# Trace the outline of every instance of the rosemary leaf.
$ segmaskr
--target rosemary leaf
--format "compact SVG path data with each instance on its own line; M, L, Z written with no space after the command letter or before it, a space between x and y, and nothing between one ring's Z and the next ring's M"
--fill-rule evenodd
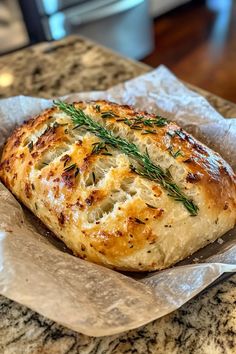
M143 135L148 134L156 134L156 131L155 130L145 129L143 133L142 132Z
M152 120L144 120L143 123L145 126L153 127L153 124Z
M76 167L75 175L75 179L77 176L80 172L80 171L79 167Z
M132 121L126 118L125 117L124 122L125 124L129 126L131 126L133 124Z
M78 128L81 127L81 124L78 124L76 125L71 129L74 130Z
M94 155L92 154L97 154L104 149L106 149L105 143L101 142L99 142L91 144L93 145L93 148L91 154Z
M134 218L135 222L139 224L145 224L143 221L137 218Z
M100 106L99 105L95 105L95 109L97 113L98 112L99 114L100 110Z
M109 118L118 117L118 115L111 111L104 111L106 112L101 112L101 117L104 118Z
M76 167L76 164L75 163L71 165L64 169L65 172L68 172L72 170Z
M131 125L130 128L136 130L142 130L142 127L135 125Z
M172 178L172 176L169 168L166 169L166 174L169 179L171 180Z
M154 206L147 203L146 204L149 208L156 209L158 208Z
M182 150L177 150L173 155L174 158L176 158L180 156L184 156L184 154L180 151Z
M92 172L93 183L95 184L96 182L96 177L94 172Z
M30 152L33 150L33 141L30 141L28 145L28 148Z
M112 154L108 152L102 152L101 154L103 155L112 156Z
M157 115L156 118L157 118L154 124L157 126L161 127L167 125L167 119L159 115Z

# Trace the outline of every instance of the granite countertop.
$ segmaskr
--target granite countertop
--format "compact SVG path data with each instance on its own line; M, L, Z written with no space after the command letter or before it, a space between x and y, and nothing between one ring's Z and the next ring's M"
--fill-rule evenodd
M236 353L236 274L212 287L171 314L138 329L123 334L100 338L93 338L71 331L0 295L0 353L7 354L34 354L38 353L49 354L70 354L74 353L87 354L151 353L156 354L214 354ZM122 57L81 37L71 36L61 41L52 43L45 43L4 56L0 58L0 84L2 75L7 73L14 81L8 86L0 87L0 98L21 94L42 97L51 97L79 91L102 90L151 70L148 66ZM221 99L209 93L194 87L190 87L205 96L216 109L225 117L236 117L236 105Z

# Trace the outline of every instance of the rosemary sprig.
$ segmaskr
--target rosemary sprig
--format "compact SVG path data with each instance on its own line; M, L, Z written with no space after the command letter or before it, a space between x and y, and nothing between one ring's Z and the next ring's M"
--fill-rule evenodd
M168 191L168 195L177 201L182 202L186 209L190 212L191 216L196 216L199 209L197 205L184 194L177 185L177 184L172 181L171 178L168 173L164 174L164 176L162 176L158 175L157 171L155 171L155 167L160 167L153 164L153 166L147 166L149 167L145 169L139 168L137 168L132 165L130 166L132 171L148 179L158 182Z
M160 116L156 116L156 118L149 118L142 116L136 116L138 117L133 117L122 119L118 119L115 121L121 122L121 120L125 124L129 126L133 129L135 129L135 128L140 130L142 129L142 125L153 128L153 127L157 126L158 127L162 127L166 125L167 123L167 119Z
M138 162L140 166L139 168L132 166L132 170L142 176L158 183L169 192L167 194L177 201L182 202L185 207L189 212L193 216L197 215L198 209L197 205L183 193L176 183L174 183L169 174L164 171L159 165L155 165L147 154L141 152L135 144L125 139L115 135L104 127L92 119L80 109L73 106L73 105L65 103L61 101L55 101L54 104L61 110L70 116L74 124L78 127L82 127L104 141L106 144L118 149Z

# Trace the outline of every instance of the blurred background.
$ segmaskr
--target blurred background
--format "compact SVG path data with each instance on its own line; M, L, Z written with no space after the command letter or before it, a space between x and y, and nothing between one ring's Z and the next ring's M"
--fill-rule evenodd
M0 0L0 54L2 55L33 44L48 40L58 40L70 34L78 34L89 38L118 52L123 55L143 62L154 67L165 63L179 78L216 94L231 101L236 102L236 0Z

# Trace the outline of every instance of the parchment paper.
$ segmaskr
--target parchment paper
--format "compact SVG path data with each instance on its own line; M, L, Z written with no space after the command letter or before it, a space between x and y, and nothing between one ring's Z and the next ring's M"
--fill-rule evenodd
M0 293L71 329L92 336L110 335L137 327L156 319L176 309L205 288L225 272L236 271L236 228L230 232L217 242L207 247L175 267L161 272L139 275L122 274L77 258L68 253L64 246L51 235L26 209L21 207L9 191L1 183L0 193ZM211 107L205 99L188 89L174 77L165 67L161 66L157 70L115 87L105 92L80 93L66 96L65 99L71 101L75 100L104 98L120 103L131 104L138 108L159 113L175 121L202 141L217 151L236 169L236 120L223 118ZM19 96L0 100L0 142L1 146L15 127L52 104L50 100Z

